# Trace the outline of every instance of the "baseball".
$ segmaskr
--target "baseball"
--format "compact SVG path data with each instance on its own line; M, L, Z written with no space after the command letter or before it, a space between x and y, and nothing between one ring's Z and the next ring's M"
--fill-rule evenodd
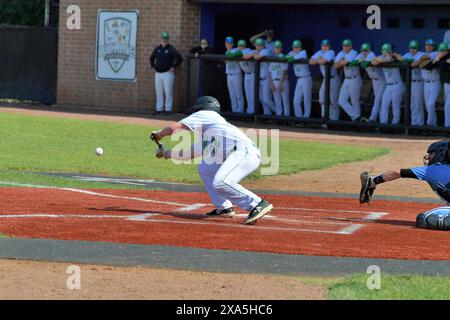
M98 147L95 152L97 156L102 156L104 152L102 148Z

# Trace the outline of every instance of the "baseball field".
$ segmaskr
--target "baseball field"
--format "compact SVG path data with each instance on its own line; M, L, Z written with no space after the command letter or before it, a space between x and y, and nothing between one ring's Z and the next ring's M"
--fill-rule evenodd
M359 173L367 170L375 173L420 165L427 146L436 139L421 137L381 136L290 128L280 129L279 174L264 177L257 171L242 183L268 200L275 206L270 214L253 226L242 225L247 212L239 211L234 218L206 218L204 213L213 209L199 178L195 164L174 165L171 161L155 159L155 145L148 138L149 133L181 118L174 117L143 118L94 115L2 107L0 113L0 253L1 299L45 298L68 299L271 299L450 299L450 257L448 232L415 229L416 214L438 206L440 201L424 183L403 180L379 187L372 206L360 206L357 199L360 186ZM77 264L81 270L81 289L69 290L66 286L66 267ZM380 288L369 288L368 266L377 266L382 274ZM97 147L104 148L102 157L94 154ZM244 130L249 123L236 123Z

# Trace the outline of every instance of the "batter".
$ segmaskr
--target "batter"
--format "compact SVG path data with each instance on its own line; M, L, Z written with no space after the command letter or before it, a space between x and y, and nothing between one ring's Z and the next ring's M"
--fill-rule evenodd
M181 153L174 153L163 146L159 147L156 154L157 158L186 160L201 156L202 160L198 168L200 176L210 197L215 209L206 215L211 216L222 216L231 217L235 215L233 205L250 212L244 224L251 224L271 211L272 205L241 185L240 181L258 168L260 164L260 151L252 140L248 137L238 128L227 122L220 114L220 103L213 97L206 96L198 99L193 107L189 111L191 115L178 122L157 132L152 132L152 139L158 142L164 137L172 135L174 131L182 129L194 132L199 139L192 145L191 150L186 150Z

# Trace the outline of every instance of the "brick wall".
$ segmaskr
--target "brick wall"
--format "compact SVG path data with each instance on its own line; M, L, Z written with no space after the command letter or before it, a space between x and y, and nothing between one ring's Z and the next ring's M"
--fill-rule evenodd
M61 105L69 105L89 109L134 112L151 112L155 110L154 72L149 66L149 57L154 47L159 44L159 35L162 30L169 31L171 38L171 42L183 56L194 45L198 43L200 11L199 5L180 0L129 0L125 1L109 0L61 0L60 4L57 103ZM98 81L95 77L96 39L97 17L98 9L127 10L138 9L140 14L138 24L136 67L137 82L122 82ZM177 70L174 94L174 110L182 110L183 106L184 82L184 69L183 65ZM68 6L73 4L81 6L81 30L67 30L66 25L67 16L66 11Z

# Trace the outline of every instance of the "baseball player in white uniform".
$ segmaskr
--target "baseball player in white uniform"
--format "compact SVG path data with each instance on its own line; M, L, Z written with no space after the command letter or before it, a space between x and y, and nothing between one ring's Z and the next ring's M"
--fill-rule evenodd
M262 39L264 43L264 47L268 50L273 54L274 50L274 42L273 40L275 36L275 33L273 29L268 29L251 37L250 40L251 43L256 46L256 40L258 39ZM261 38L265 37L265 39Z
M329 63L335 59L335 52L331 48L331 44L329 40L325 39L321 41L321 49L314 54L311 58L309 62L310 65L319 65L320 69L323 79L319 94L319 101L321 105L322 113L322 118L325 113L325 64ZM338 103L338 97L340 86L340 79L334 66L331 66L330 75L330 101L329 120L339 120L340 113L340 109Z
M178 122L157 132L152 132L151 138L158 143L163 137L172 135L174 131L182 129L192 131L199 139L192 145L190 150L184 150L180 152L173 152L160 144L156 154L157 158L187 160L202 156L202 161L199 165L198 170L215 209L206 215L215 217L222 216L231 217L235 215L233 205L250 212L243 224L251 224L271 211L273 206L241 185L240 181L258 168L260 164L260 151L253 141L239 129L226 121L220 114L220 104L215 98L206 96L198 99L194 106L190 110L190 115Z
M295 116L299 118L309 118L311 114L312 98L312 79L310 69L308 64L302 63L296 63L293 68L297 81L295 90L293 103ZM300 40L295 40L292 44L292 51L288 54L289 56L288 61L291 62L302 59L307 59L307 52L302 49L302 44ZM301 105L303 100L303 110Z
M275 103L275 110L277 116L290 116L290 103L289 88L290 88L288 76L288 66L289 66L287 62L271 62L269 65L269 81L273 95ZM287 61L287 57L283 56L283 49L281 41L277 40L274 44L275 49L275 57L279 58L283 60Z
M362 82L360 74L359 61L356 59L358 55L357 51L352 49L352 41L349 39L345 39L342 43L342 51L339 52L335 59L334 65L336 69L343 69L345 78L340 90L338 102L339 104L349 116L352 121L360 121L365 119L361 118L360 97ZM351 104L349 101L350 98Z
M260 72L259 76L260 84L260 99L263 109L264 115L271 115L275 110L269 79L269 62L260 62ZM260 60L266 57L272 57L274 53L270 50L265 48L265 44L263 39L259 38L255 42L255 46L256 50L252 57L256 60Z
M227 83L230 97L232 112L239 113L244 113L244 100L242 72L238 61L226 61L226 65ZM225 46L227 50L225 54L228 57L238 57L242 55L242 54L237 48L233 48L234 43L234 39L230 36L225 38Z
M255 86L255 62L249 61L240 62L240 66L244 74L244 87L245 95L247 102L247 114L254 114L255 106L254 94ZM242 53L242 57L244 60L248 60L252 58L256 51L249 48L248 49L245 40L238 40L238 48Z
M425 122L424 111L424 83L422 77L422 72L418 67L421 61L421 59L424 53L419 51L419 43L415 40L410 40L408 47L410 51L402 56L398 54L394 54L398 61L405 61L411 64L412 69L411 84L411 99L410 103L411 125L416 126L423 126Z
M386 83L382 69L371 66L371 62L376 56L371 50L371 46L368 42L361 45L361 52L356 58L360 63L361 67L364 69L371 80L373 88L374 98L371 114L369 118L369 122L377 122L379 116L383 94L386 87Z
M382 69L386 82L386 88L383 94L380 117L380 124L389 124L389 114L391 103L392 105L392 111L393 115L392 120L392 124L396 125L400 123L401 117L401 106L402 98L405 88L400 73L399 68L391 67L383 67ZM382 54L372 60L372 64L375 65L394 62L397 58L393 57L392 45L388 43L382 44Z
M422 62L420 65L422 71L422 77L424 81L424 94L425 106L427 113L427 118L426 122L427 126L437 126L436 103L441 89L440 76L439 68L435 68L429 69L425 66L435 59L438 54L436 50L436 44L433 39L427 39L425 42L425 49L426 53L422 57Z

